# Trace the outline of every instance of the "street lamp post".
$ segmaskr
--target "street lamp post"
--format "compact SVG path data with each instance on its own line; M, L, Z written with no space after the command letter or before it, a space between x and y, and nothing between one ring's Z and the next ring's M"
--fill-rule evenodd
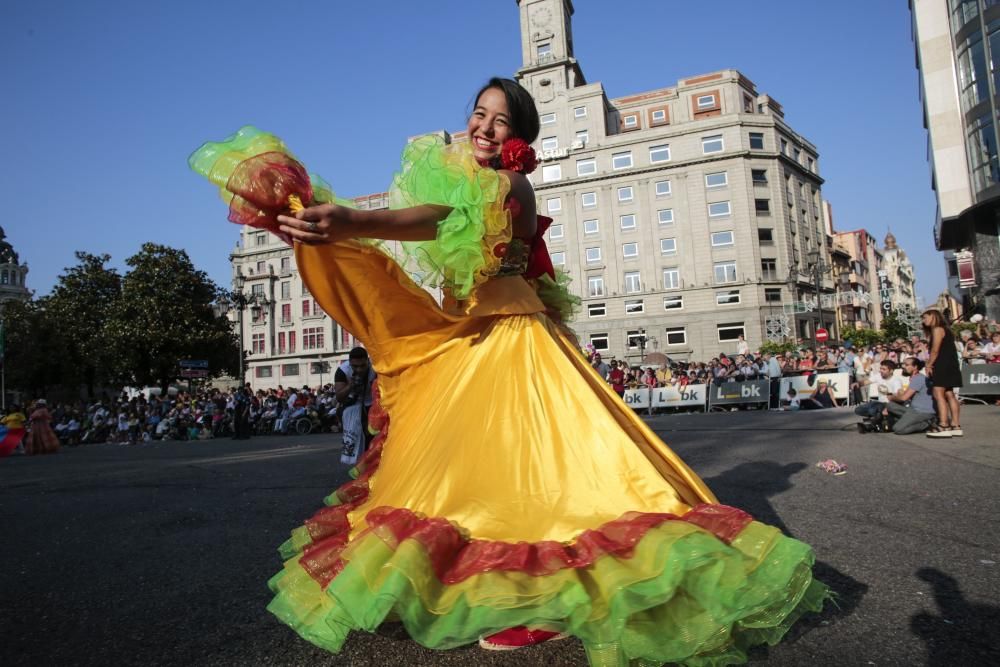
M646 332L644 328L640 328L639 334L635 339L639 346L640 350L640 365L641 365L645 356L645 348L647 344L654 344L658 343L655 337L647 337Z
M239 365L240 387L245 386L245 362L244 358L245 350L244 319L244 311L249 307L254 321L259 320L264 310L271 303L265 295L253 293L246 294L244 290L246 278L239 270L234 281L235 289L227 294L228 302L238 310L238 318L237 316L239 343Z
M821 284L822 276L830 269L822 260L821 253L818 246L811 248L807 254L810 272L813 274L818 313L818 322L813 332L814 336L814 344L818 347L819 342L816 337L818 329L823 327L823 313L821 289Z

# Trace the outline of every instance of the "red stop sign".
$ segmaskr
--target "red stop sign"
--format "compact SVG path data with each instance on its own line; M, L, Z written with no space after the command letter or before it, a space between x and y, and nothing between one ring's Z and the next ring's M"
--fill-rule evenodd
M829 337L828 331L823 328L817 328L815 337L816 341L822 343L827 341Z

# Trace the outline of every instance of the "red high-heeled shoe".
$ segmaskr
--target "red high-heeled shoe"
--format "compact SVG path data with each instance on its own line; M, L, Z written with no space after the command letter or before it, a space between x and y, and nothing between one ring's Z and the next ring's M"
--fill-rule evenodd
M549 641L553 641L568 638L568 634L528 628L524 626L518 626L494 634L487 637L480 637L479 642L480 647L487 650L503 651L516 649L534 645Z

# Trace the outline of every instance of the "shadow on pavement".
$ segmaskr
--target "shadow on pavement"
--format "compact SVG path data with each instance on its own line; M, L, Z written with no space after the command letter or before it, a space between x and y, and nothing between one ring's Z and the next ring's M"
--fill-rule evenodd
M912 632L926 643L928 659L927 664L932 667L942 667L961 664L973 665L1000 664L1000 639L997 632L1000 627L1000 606L971 603L965 599L956 579L935 568L924 567L915 573L918 578L931 584L938 615L925 611L912 617L910 625Z
M719 497L721 502L743 509L759 521L777 528L786 535L794 537L792 532L776 512L770 500L793 487L792 476L810 466L801 462L782 464L772 461L754 461L741 464L705 481ZM814 577L828 586L833 593L834 599L827 603L820 613L805 616L790 629L784 641L793 642L815 627L826 625L851 615L869 590L868 584L858 581L826 563L817 560L813 568ZM751 650L750 656L756 660L767 656L767 647L759 647Z

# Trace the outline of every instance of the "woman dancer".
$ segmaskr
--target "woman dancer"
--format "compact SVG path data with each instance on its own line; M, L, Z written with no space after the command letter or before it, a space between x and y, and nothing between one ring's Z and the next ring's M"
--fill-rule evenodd
M931 379L933 396L939 421L927 431L927 437L942 438L962 436L963 432L960 423L960 406L953 389L963 386L954 337L941 312L935 309L929 309L922 314L922 323L925 336L930 342L929 358L925 366L925 374Z
M618 665L638 657L650 663L744 661L749 645L776 641L803 612L820 608L827 589L811 578L812 549L734 508L722 506L700 479L618 397L581 356L578 344L561 325L568 300L551 268L541 236L549 221L535 214L535 195L525 175L535 164L526 147L539 133L538 113L529 94L514 81L494 78L476 96L466 143L447 145L429 136L410 143L391 189L391 210L357 211L338 203L322 185L312 185L278 140L245 130L222 144L206 144L190 158L193 168L229 190L231 220L268 226L290 190L282 180L298 182L304 201L325 202L278 218L282 237L294 240L297 265L308 288L327 313L364 343L379 374L379 389L368 422L381 431L358 465L359 478L343 486L282 547L286 567L269 582L276 595L268 608L307 640L338 652L350 630L372 630L388 618L400 619L414 640L442 650L478 640L487 648L514 648L565 633L581 639L593 665ZM408 241L407 256L447 289L442 307L379 247L364 238Z
M51 416L47 408L47 402L43 399L39 399L35 403L29 417L30 425L30 431L25 441L25 452L30 455L56 453L60 448L58 438L50 425Z

